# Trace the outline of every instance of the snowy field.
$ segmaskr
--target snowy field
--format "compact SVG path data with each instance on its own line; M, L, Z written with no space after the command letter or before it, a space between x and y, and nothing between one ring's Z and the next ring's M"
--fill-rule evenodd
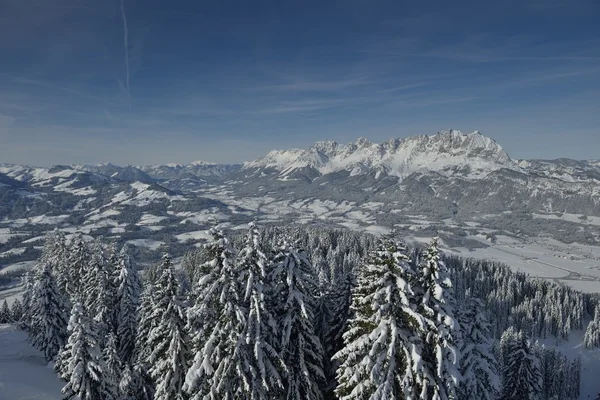
M573 244L568 245L549 239L527 241L529 242L509 241L504 242L501 240L487 248L479 248L471 250L464 248L446 248L445 250L463 257L492 260L507 264L514 270L524 272L532 276L549 279L566 284L584 292L593 293L600 293L600 247Z
M63 385L51 368L46 363L42 354L26 343L26 335L22 332L17 330L11 325L0 325L0 400L57 400L61 399L60 391ZM569 341L557 344L553 340L541 341L544 345L555 346L570 358L581 357L582 367L581 400L592 399L600 390L600 384L596 376L600 370L600 349L588 350L582 346L583 332L573 331Z
M42 354L26 343L27 335L17 330L11 325L0 325L0 400L62 400L61 389L63 385L51 368L47 364Z

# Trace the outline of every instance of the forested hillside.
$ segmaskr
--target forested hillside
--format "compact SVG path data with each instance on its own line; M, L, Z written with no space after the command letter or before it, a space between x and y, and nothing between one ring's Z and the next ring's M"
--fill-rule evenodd
M410 248L394 234L380 237L348 231L298 227L258 229L253 222L246 233L231 235L215 229L209 231L213 239L204 247L190 251L175 263L167 254L153 267L138 272L125 246L74 236L69 242L59 230L48 235L40 260L26 276L23 300L0 308L0 323L16 323L53 366L63 382L65 398L96 399L474 399L579 399L582 362L538 341L558 343L568 340L573 331L587 330L585 342L588 347L599 346L597 298L548 281L532 279L497 263L442 255L436 240L421 248Z

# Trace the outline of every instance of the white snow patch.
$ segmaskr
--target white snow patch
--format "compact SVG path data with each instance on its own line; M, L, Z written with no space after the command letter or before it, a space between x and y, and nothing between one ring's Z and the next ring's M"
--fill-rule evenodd
M185 242L189 240L208 240L212 237L211 236L208 232L209 231L191 231L193 232L188 232L180 234L175 236L179 242Z
M134 246L147 248L151 250L156 250L160 248L162 246L166 244L163 242L150 239L133 239L135 240L130 240L126 242Z
M166 219L168 219L168 217L162 216L157 216L152 214L144 213L140 218L138 225L154 225Z
M31 347L26 341L28 336L23 332L18 330L12 325L0 325L0 399L11 400L62 400L61 389L64 385L58 378L46 361L42 353Z

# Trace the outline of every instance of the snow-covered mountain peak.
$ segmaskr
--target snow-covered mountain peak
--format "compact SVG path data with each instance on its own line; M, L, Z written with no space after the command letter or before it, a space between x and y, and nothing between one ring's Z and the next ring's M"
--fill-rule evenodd
M482 135L478 130L468 134L464 134L460 131L451 129L446 131L442 131L432 136L423 135L405 139L402 142L417 142L417 147L422 150L432 153L447 153L454 156L463 156L471 158L479 158L504 164L514 164L508 155L500 145L494 140L488 137Z
M274 168L284 175L288 175L296 170L304 168L315 168L321 175L345 170L354 175L371 172L384 172L401 178L420 170L431 170L447 175L459 173L464 176L477 177L502 168L521 169L493 139L484 136L478 131L466 134L456 130L446 130L430 136L422 135L401 139L391 139L381 144L373 143L363 137L349 144L341 145L333 141L321 141L314 144L308 149L275 150L256 160L244 164L244 168Z
M319 141L314 143L311 147L310 149L320 152L326 155L329 155L334 153L337 149L339 145L337 142L329 140L322 140L324 141Z
M202 160L197 160L192 162L191 161L190 165L195 166L213 166L217 165L216 163L204 161Z

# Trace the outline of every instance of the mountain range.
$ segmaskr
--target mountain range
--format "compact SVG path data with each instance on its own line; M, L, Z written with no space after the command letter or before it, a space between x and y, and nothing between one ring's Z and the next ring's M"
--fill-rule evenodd
M374 143L362 138L348 144L320 141L305 149L274 150L255 160L241 164L216 164L199 161L188 164L121 166L108 163L93 165L61 165L46 167L0 164L0 260L2 256L2 230L15 242L13 231L28 232L30 236L55 227L72 230L82 229L90 235L125 235L133 240L151 239L161 243L173 243L203 237L190 235L215 223L234 229L253 219L268 223L296 222L351 227L355 229L417 229L407 219L409 215L436 221L451 220L480 225L487 232L505 232L523 236L548 235L560 240L592 244L600 243L600 219L596 225L594 218L600 217L600 161L584 161L567 159L547 160L513 160L498 143L477 131L467 134L450 129L432 135L423 135Z

